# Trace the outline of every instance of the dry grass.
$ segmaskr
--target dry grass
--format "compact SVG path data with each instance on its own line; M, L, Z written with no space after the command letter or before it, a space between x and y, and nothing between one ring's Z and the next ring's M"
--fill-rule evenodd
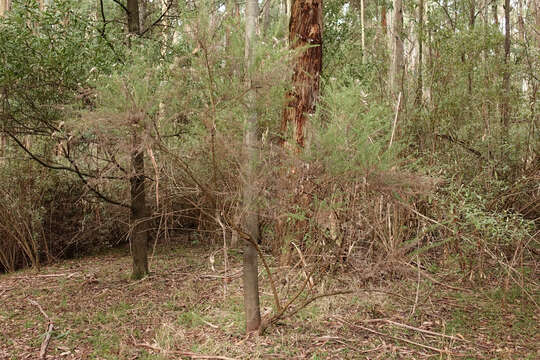
M125 251L117 251L97 257L68 261L44 268L39 274L28 270L0 276L0 359L37 359L47 327L47 320L31 300L38 302L55 325L47 355L49 359L164 359L225 357L240 359L405 359L435 358L442 359L536 359L540 354L538 346L538 312L517 291L486 287L482 288L457 290L435 283L422 276L419 282L413 270L398 273L358 271L332 275L324 283L324 288L345 287L354 290L354 294L322 299L268 330L263 337L246 337L243 331L242 299L239 255L234 249L230 251L227 289L224 297L222 252L214 249L190 248L177 244L162 251L153 258L151 276L135 283L129 280L130 258ZM274 268L282 294L298 286L302 279L301 269ZM262 291L264 311L270 311L272 301L268 283L263 280ZM213 267L209 260L212 253L215 260Z

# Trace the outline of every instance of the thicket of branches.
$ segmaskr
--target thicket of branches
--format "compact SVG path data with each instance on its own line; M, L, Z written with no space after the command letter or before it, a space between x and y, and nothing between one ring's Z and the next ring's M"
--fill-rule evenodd
M423 5L412 1L404 3L404 65L396 76L402 80L398 91L393 91L390 80L393 31L386 2L367 2L362 20L358 1L331 0L325 3L323 70L317 112L311 116L307 143L302 152L282 144L280 122L295 54L287 49L287 17L281 4L270 2L269 9L261 11L253 70L259 120L260 156L256 167L261 240L260 249L284 263L303 261L310 276L323 275L341 266L359 266L366 262L399 271L423 256L423 263L455 269L467 280L497 279L502 273L523 286L527 265L538 257L538 239L540 163L538 153L540 46L539 11L531 2L519 1L511 13L511 46L506 53L501 4L489 1L430 2ZM236 2L146 2L140 34L128 37L123 8L115 1L65 1L40 9L35 1L13 1L11 10L0 20L0 117L2 129L0 204L0 268L7 272L125 242L132 229L129 210L130 155L134 149L130 136L135 130L142 140L137 150L146 157L145 177L153 246L191 231L193 240L231 245L244 240L240 222L245 213L240 197L246 176L242 171L242 138L246 113L243 18ZM128 115L136 111L144 114L142 123L131 123ZM423 42L423 57L419 57L419 39Z

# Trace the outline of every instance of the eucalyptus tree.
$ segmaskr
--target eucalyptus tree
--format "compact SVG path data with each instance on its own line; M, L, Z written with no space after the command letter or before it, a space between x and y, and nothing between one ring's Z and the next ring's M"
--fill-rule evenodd
M289 43L292 50L300 52L296 58L293 66L292 89L288 94L287 102L283 114L281 128L282 135L286 133L289 124L294 124L296 145L302 148L305 144L305 128L310 114L314 114L317 100L319 96L320 76L322 70L323 50L323 0L294 0L292 5L289 26Z

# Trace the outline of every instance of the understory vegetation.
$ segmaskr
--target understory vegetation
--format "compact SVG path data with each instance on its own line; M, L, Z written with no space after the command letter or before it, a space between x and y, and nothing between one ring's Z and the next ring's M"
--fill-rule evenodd
M138 1L138 31L133 31L128 1L6 0L0 21L0 252L0 359L34 358L45 343L44 358L88 359L257 358L309 359L406 358L534 359L538 357L540 181L539 135L540 9L536 1L513 2L506 32L502 1L398 1L405 16L399 32L391 26L397 1L328 0L324 3L323 60L313 111L307 112L302 144L295 142L297 128L283 120L298 87L294 83L298 59L313 45L290 49L288 2L262 1L251 56L246 43L244 4L233 1ZM245 244L252 242L262 265L254 278L259 279L262 322L258 336L246 336L241 263ZM148 272L129 274L140 232L148 236L144 243ZM255 146L248 145L251 116L256 118ZM396 38L402 37L402 60L396 62ZM257 237L245 220L255 218ZM142 197L145 209L138 212L136 201Z

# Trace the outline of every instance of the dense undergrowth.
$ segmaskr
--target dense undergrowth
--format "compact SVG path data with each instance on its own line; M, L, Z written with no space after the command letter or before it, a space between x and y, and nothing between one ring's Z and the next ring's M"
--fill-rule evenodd
M302 153L280 144L280 118L290 71L283 19L272 24L256 50L255 68L261 145L257 181L263 249L286 265L298 261L321 264L321 273L334 271L361 257L370 267L398 273L403 266L421 266L430 272L455 273L461 282L502 282L504 287L517 286L530 302L537 292L538 230L540 196L536 93L539 82L532 77L539 61L530 54L511 68L515 75L528 79L528 91L512 90L512 123L504 128L498 112L503 94L488 67L502 67L500 56L487 57L501 46L501 36L489 25L474 45L466 40L478 30L437 33L431 45L438 54L426 70L425 83L431 84L420 104L406 95L399 123L394 121L395 99L388 93L385 79L388 59L374 44L364 65L354 39L358 18L347 14L348 26L342 26L340 0L328 4L325 70L317 114L312 117L308 145ZM182 18L183 25L173 24L162 34L150 32L139 39L124 39L122 24L87 19L89 3L77 6L61 0L44 12L28 2L20 1L6 18L0 20L0 113L3 129L0 198L0 270L11 271L89 253L124 242L129 232L129 215L125 205L129 190L129 135L133 129L125 115L135 109L146 115L139 129L142 150L149 160L146 167L154 248L183 232L191 231L193 242L211 244L222 242L234 246L237 233L215 221L216 214L239 224L243 215L240 198L245 176L241 170L243 121L245 114L242 20L224 13L220 23L210 19L210 8L180 8L174 15ZM470 65L456 60L456 45L466 43L487 60L475 59L478 71L468 84ZM482 90L481 94L466 97L468 86ZM539 52L517 42L516 51ZM411 78L405 85L412 95L416 84ZM106 10L118 15L120 10L111 4ZM374 30L367 35L371 41L381 35Z

